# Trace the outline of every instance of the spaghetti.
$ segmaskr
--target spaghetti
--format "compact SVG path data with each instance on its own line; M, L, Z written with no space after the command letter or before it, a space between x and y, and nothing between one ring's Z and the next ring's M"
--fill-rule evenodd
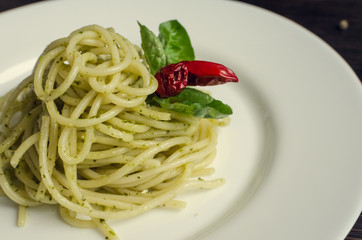
M179 192L192 188L213 188L223 184L224 179L202 180L201 176L213 174L214 170L209 166L214 157L217 138L217 128L228 124L228 118L220 120L202 119L191 117L145 104L145 99L157 89L157 80L149 73L140 49L112 30L95 25L90 25L74 31L70 36L52 42L40 57L32 74L11 91L0 99L1 108L0 117L1 126L0 145L0 182L2 191L13 201L19 205L19 225L25 225L26 208L46 204L59 205L61 215L65 222L78 227L98 227L108 239L119 239L106 220L132 217L157 207L184 208L186 203L174 199Z

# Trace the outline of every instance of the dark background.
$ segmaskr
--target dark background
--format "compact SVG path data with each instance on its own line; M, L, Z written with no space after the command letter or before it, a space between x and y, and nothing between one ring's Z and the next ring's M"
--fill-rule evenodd
M331 46L343 57L356 73L360 80L362 76L362 0L244 0L240 2L249 3L270 10L294 21L317 35ZM0 12L24 5L40 1L34 0L0 0ZM362 239L362 214L359 218L345 240L358 240ZM340 24L341 20L346 20L348 23L348 29L341 29Z

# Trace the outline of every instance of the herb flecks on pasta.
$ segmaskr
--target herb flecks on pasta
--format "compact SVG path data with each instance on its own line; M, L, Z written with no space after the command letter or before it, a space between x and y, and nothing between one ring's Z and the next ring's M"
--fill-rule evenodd
M174 198L182 191L192 188L213 188L224 184L224 179L202 180L203 176L214 173L210 165L214 159L217 139L217 127L228 124L228 118L218 120L197 118L146 104L146 98L157 90L157 82L144 61L141 49L131 43L113 30L94 25L90 25L75 31L68 37L54 41L45 50L39 59L32 74L12 90L0 99L1 108L0 117L1 126L0 145L0 182L2 191L13 201L19 205L19 225L24 225L26 207L38 206L42 204L51 204L59 206L61 215L65 222L78 227L98 227L108 239L118 239L115 233L108 224L109 220L127 218L140 214L157 207L181 208L185 207L185 203Z

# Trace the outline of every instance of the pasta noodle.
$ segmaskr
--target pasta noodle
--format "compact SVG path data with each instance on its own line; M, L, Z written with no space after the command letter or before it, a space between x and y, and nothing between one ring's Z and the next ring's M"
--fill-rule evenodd
M1 126L0 145L0 186L4 194L19 205L19 225L25 225L26 208L46 204L59 205L61 215L65 222L78 227L98 227L107 239L118 239L115 233L108 224L108 220L126 218L140 214L157 207L167 207L177 209L185 207L185 203L174 199L179 192L192 188L213 188L224 184L224 179L202 180L201 176L213 174L214 170L209 166L214 158L217 139L217 128L228 124L228 118L218 120L200 119L150 106L145 103L146 97L157 90L157 81L149 72L142 55L141 50L113 30L93 25L76 30L67 37L54 41L46 48L36 64L33 74L0 99L1 108L0 117Z

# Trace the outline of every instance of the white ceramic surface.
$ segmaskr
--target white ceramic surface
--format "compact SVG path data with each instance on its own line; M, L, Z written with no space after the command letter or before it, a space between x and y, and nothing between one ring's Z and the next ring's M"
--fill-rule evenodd
M216 97L231 105L234 111L231 125L220 131L218 153L215 163L217 177L225 177L227 182L225 186L212 190L198 191L182 194L177 198L188 201L186 209L179 211L158 209L132 219L111 222L117 233L123 239L214 239L281 240L285 239L302 240L335 240L344 238L355 222L362 208L362 150L360 146L362 139L362 93L359 81L351 69L337 53L317 37L289 20L267 11L242 3L229 1L191 0L176 1L162 0L107 0L103 1L87 0L69 1L71 0L42 2L0 14L1 46L2 60L0 64L0 94L3 94L31 72L34 62L48 43L58 38L66 36L76 28L90 24L97 24L107 27L111 27L136 44L140 43L137 20L157 32L158 23L177 18L188 30L198 59L220 62L232 68L240 78L240 83L210 88ZM96 230L78 229L70 227L61 221L56 208L42 207L29 210L28 222L25 228L16 227L16 206L5 198L0 198L0 230L6 239L83 239L94 240L103 238Z

